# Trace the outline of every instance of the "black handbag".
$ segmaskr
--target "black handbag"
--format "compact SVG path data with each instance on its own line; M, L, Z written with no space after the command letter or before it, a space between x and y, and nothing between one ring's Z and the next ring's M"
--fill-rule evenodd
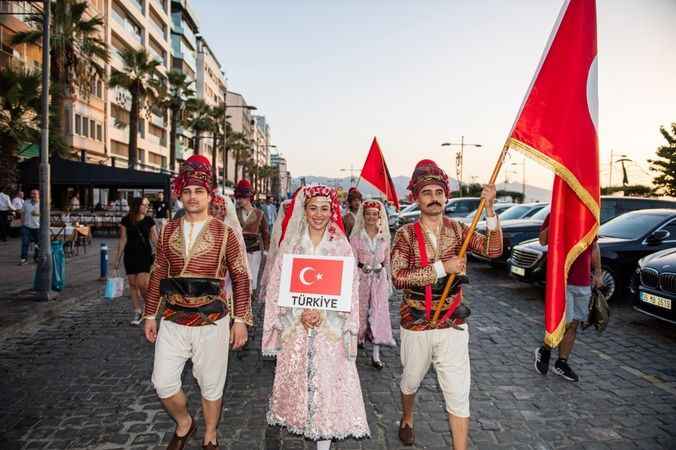
M593 288L591 299L589 305L589 313L587 321L582 324L582 330L586 329L591 326L594 326L598 332L603 332L606 328L608 324L610 315L610 311L606 297L602 290L597 288Z

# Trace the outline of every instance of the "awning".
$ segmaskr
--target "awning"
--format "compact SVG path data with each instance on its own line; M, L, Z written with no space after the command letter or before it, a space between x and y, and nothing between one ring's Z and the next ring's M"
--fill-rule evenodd
M170 182L170 176L166 174L113 167L99 164L91 164L74 160L68 160L57 157L52 157L50 163L50 180L52 185L71 186L88 186L100 188L152 188L169 190ZM35 157L19 163L19 180L24 187L39 185L39 158Z
M26 144L17 154L17 157L21 159L28 159L40 156L40 148L39 144Z

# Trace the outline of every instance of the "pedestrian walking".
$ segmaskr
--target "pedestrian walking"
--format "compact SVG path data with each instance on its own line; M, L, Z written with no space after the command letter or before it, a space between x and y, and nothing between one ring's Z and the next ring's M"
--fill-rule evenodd
M132 199L129 213L120 222L120 236L113 268L115 272L119 270L120 261L124 255L125 272L128 278L130 295L132 301L133 315L130 325L139 325L142 319L143 303L146 293L149 280L149 273L154 260L153 251L157 237L156 225L154 219L147 215L150 204L147 198L137 197Z
M603 279L600 252L597 240L595 238L593 243L573 262L568 273L567 286L566 285L565 333L558 347L558 358L554 365L554 373L569 381L575 382L579 381L579 377L570 366L568 361L576 339L576 332L580 323L587 320L589 312L589 305L592 294L592 286L599 288L603 286ZM552 348L544 345L535 349L535 370L542 375L546 375L548 371ZM547 245L549 240L549 222L550 216L548 215L542 225L539 237L540 245Z
M347 236L351 236L352 229L356 221L359 208L363 200L362 193L355 187L351 187L348 191L347 199L348 207L348 211L343 217L343 221L347 235Z
M278 210L276 205L272 196L267 196L262 208L265 214L266 220L268 227L269 233L272 234L272 229L277 217Z
M237 184L234 194L237 202L237 215L241 225L246 246L248 262L252 277L252 290L254 298L257 294L258 282L258 277L262 262L263 252L267 252L270 242L270 234L265 215L262 210L254 207L252 201L254 196L254 192L251 184L248 180L244 179Z
M339 203L334 189L321 185L303 187L296 195L274 268L271 273L267 294L262 354L277 357L275 376L267 419L269 425L286 427L288 431L317 442L317 450L329 450L332 441L350 437L361 438L370 436L356 363L357 338L359 322L358 277L355 269L350 313L309 309L279 307L276 300L279 296L283 254L294 254L334 256L353 256L352 249L343 230Z
M14 211L14 208L11 200L8 194L5 192L7 188L4 186L0 186L0 240L6 243L9 233L10 221Z
M247 327L252 325L249 284L244 248L231 228L217 218L209 216L209 205L213 191L211 165L205 157L193 154L183 165L173 185L175 191L181 195L186 211L184 218L170 220L162 230L157 249L157 259L152 271L144 313L144 332L148 341L155 344L155 352L152 381L161 402L178 426L167 448L173 450L183 449L187 441L195 432L197 427L194 417L188 410L187 399L181 387L181 376L187 359L192 359L192 372L200 387L205 428L203 449L218 449L217 429L222 409L222 398L227 372L229 344L235 349L241 348L247 341ZM233 290L233 308L229 308L223 288L226 272L231 278ZM158 333L157 321L161 303L164 305Z
M30 244L34 243L34 260L37 260L38 253L40 222L40 197L39 190L33 189L31 192L31 198L24 203L23 209L21 214L22 218L21 237L21 252L19 265L23 265L27 263L29 248Z
M153 216L159 229L161 229L169 218L169 213L170 213L168 204L164 201L164 193L159 192L157 198L152 204L153 212Z
M380 346L395 346L390 318L389 301L392 290L390 271L390 235L386 212L382 203L375 200L367 200L360 206L350 240L359 270L359 316L360 322L358 338L359 344L363 346L367 339L371 341L373 345L372 365L379 370L384 367L380 357Z
M439 302L449 273L464 274L467 260L457 257L461 246L470 231L466 225L444 217L444 208L450 193L447 175L432 160L422 160L416 166L408 187L421 212L420 220L399 228L394 238L391 261L393 283L396 288L404 290L401 308L401 360L403 371L400 384L403 414L400 422L399 437L404 445L414 445L413 411L416 393L430 366L434 365L438 381L444 397L454 449L467 450L469 423L470 362L468 348L469 332L465 320L470 310L462 304L462 288L456 285L441 309L443 316L436 322L432 322L432 308ZM468 246L473 252L492 258L502 254L502 235L494 207L496 192L494 185L485 185L482 192L487 211L487 236L474 232Z
M23 191L19 190L17 190L12 200L12 206L14 210L15 214L20 212L23 208L24 202L24 195Z

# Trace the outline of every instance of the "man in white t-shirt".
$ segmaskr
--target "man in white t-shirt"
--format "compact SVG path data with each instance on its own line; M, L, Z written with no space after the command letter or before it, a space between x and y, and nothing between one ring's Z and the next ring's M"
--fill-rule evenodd
M40 216L39 190L33 189L31 192L31 198L24 203L22 213L21 242L21 259L19 265L23 265L27 263L28 251L30 243L32 242L37 246L39 242Z
M6 242L8 237L10 216L12 214L14 207L13 209L12 203L9 196L5 191L6 188L3 185L0 189L0 241Z

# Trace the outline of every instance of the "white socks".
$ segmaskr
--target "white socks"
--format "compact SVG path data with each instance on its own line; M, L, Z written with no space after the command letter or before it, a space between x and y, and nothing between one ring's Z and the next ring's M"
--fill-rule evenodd
M320 441L317 441L317 450L329 450L331 445L331 440L324 440Z
M379 345L374 345L373 348L373 360L379 362L380 362L380 350Z

